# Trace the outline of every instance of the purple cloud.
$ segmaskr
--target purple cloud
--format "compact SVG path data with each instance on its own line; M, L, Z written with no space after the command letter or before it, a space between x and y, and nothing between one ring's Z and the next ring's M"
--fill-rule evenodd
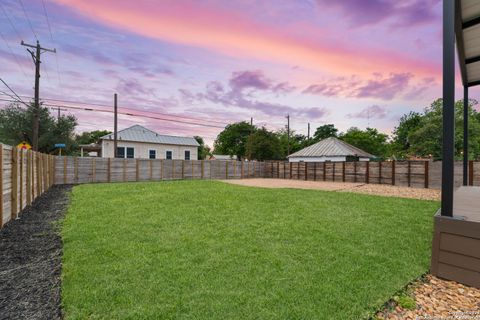
M277 83L273 80L265 76L261 70L256 70L250 71L246 71L241 71L233 72L231 77L229 81L229 86L231 87L232 91L239 92L243 91L245 89L249 89L265 91L270 91L276 93L287 93L297 89L291 85L287 82L283 82Z
M361 26L377 24L389 19L394 21L393 25L406 27L430 22L436 19L435 7L439 2L439 0L405 1L373 0L364 1L352 0L338 0L334 1L322 0L317 0L317 4L323 8L327 8L332 6L343 13L346 18L350 21L352 26Z
M349 78L342 78L344 77L324 81L311 85L302 91L303 93L337 97L341 96L350 97L362 98L366 97L377 98L384 100L390 100L407 89L411 79L413 78L413 75L409 73L392 73L386 77L380 74L374 74L374 78L366 81L360 81L357 77L353 76Z
M390 74L389 78L384 78L377 74L377 78L373 80L369 80L365 85L359 87L354 95L356 97L375 97L380 98L386 100L390 100L394 98L398 93L406 89L413 75L409 73L402 73L398 74Z
M360 119L383 119L387 117L387 112L386 107L376 105L372 105L372 106L367 107L356 113L351 113L346 115L347 118L351 119L355 118Z
M145 95L150 95L154 93L154 89L144 87L138 80L134 79L120 79L118 84L116 87L117 92L122 92L123 94L130 95L140 94Z

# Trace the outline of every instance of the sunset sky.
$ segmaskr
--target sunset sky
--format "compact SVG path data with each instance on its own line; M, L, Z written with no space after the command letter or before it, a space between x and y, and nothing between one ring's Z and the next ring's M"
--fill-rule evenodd
M118 93L120 108L129 108L129 113L164 113L187 117L154 116L212 125L208 127L121 115L119 128L138 123L164 134L203 136L210 145L226 123L254 118L254 123L272 130L285 126L287 113L291 115L291 127L299 133L306 133L308 121L313 128L326 123L334 123L341 131L353 126L364 128L369 125L389 134L400 117L411 110L420 111L441 94L441 4L440 0L396 1L366 0L295 0L243 1L134 0L1 0L0 8L0 77L22 96L32 96L34 80L32 60L20 41L34 43L36 34L42 46L57 49L57 54L45 53L42 60L41 97L112 106L114 92ZM113 115L106 113L71 110L79 119L78 131L113 128ZM9 92L2 84L0 91ZM457 80L459 99L461 90Z

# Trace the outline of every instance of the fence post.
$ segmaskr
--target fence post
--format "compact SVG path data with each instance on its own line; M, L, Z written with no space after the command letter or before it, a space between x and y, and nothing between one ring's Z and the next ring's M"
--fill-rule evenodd
M305 181L309 180L308 179L308 162L305 162Z
M18 200L17 195L18 197L18 169L17 165L18 161L18 151L17 149L14 145L12 148L11 170L11 219L13 219L17 217Z
M229 161L228 160L224 163L226 163L225 174L225 179L228 179L228 165Z
M201 160L201 179L204 179L204 160Z
M352 162L354 163L354 181L356 184L357 180L357 161Z
M382 161L379 161L379 175L378 180L379 178L379 184L382 184Z
M26 179L26 199L27 205L30 205L32 203L31 190L31 151L29 150L27 150L26 157L27 162ZM0 180L3 184L3 180L0 179Z
M43 173L44 177L43 182L44 188L43 190L44 192L47 191L48 187L47 180L48 177L47 172L47 158L45 154L42 154L43 168Z
M297 162L297 180L300 180L300 163L302 162Z
M283 165L283 179L286 179L286 164L284 160Z
M366 161L366 183L369 184L369 180L370 168L369 161Z
M164 180L164 167L165 163L163 159L161 159L160 162L160 179L163 180Z
M335 181L335 169L336 163L334 162L332 162L332 180Z
M271 178L274 178L274 163L272 162L270 162L271 166Z
M425 188L429 188L429 161L425 161L424 168L424 186Z
M194 160L191 160L191 167L192 171L191 169L192 174L191 172L192 178L193 180L195 176L194 169Z
M93 183L96 182L96 159L94 158L92 158L92 181Z
M474 180L474 162L475 161L471 160L469 162L469 185L472 186L473 186Z
M237 161L235 159L233 162L233 177L236 178L236 168L237 164L236 166Z
M182 160L181 173L181 179L184 180L185 163L185 160Z
M21 148L19 152L20 154L20 160L19 158L20 164L20 175L19 173L20 178L20 182L19 203L19 210L20 212L23 208L23 192L24 188L23 179L23 172L24 152Z
M3 183L4 185L3 176L3 144L0 144L0 229L3 225L3 201Z
M123 182L126 182L126 161L128 160L124 159L123 158L122 165L122 178Z
M314 167L313 171L314 169L313 180L316 181L317 167L317 162L314 162Z
M395 185L395 160L393 160L392 163L392 185Z
M281 178L280 177L280 164L279 163L281 162L277 161L277 179Z
M65 155L63 158L63 172L64 184L67 184L67 158Z
M137 157L136 162L136 180L138 183L139 179L139 160Z
M241 179L245 178L244 177L244 161L242 161L241 164Z
M53 170L52 175L53 175L52 179L52 181L53 179L52 184L55 184L56 182L56 156L52 156L53 161L52 166ZM33 153L32 155L32 174L33 172ZM33 184L32 182L32 186L33 188Z
M292 164L294 163L290 162L289 163L290 166L289 171L289 178L292 179Z
M153 159L150 159L150 168L149 166L150 173L149 171L150 180L153 180Z
M248 161L247 166L247 178L250 178L250 161Z
M409 160L407 160L407 179L408 187L412 186L411 185L411 161Z
M342 181L345 182L346 180L346 163L344 160L342 163Z
M256 178L256 161L253 161L253 177Z
M326 181L326 163L324 160L323 165L323 181Z
M74 179L75 183L78 183L79 178L78 175L79 177L78 164L78 157L74 157ZM109 171L110 173L110 169L109 167Z

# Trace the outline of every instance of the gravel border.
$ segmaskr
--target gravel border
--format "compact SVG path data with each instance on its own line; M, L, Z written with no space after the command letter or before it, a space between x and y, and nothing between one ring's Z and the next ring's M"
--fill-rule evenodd
M72 186L55 186L36 199L31 206L27 208L20 214L19 219L11 221L0 230L0 319L62 319L62 314L60 306L62 241L55 223L63 218L69 201L69 196Z
M440 201L440 190L422 188L404 187L388 185L339 182L312 181L281 179L272 179L256 178L254 179L242 179L222 180L223 182L240 185L247 186L269 188L289 188L308 189L332 191L343 192L350 192L375 195L395 197Z

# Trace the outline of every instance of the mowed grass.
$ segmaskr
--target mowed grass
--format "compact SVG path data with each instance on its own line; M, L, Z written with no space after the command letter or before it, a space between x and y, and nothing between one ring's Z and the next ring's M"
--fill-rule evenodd
M81 185L73 189L72 202L63 225L64 244L62 302L67 319L357 319L367 316L410 281L428 270L432 230L432 216L440 204L436 202L309 190L251 188L210 181L172 181L168 182Z

